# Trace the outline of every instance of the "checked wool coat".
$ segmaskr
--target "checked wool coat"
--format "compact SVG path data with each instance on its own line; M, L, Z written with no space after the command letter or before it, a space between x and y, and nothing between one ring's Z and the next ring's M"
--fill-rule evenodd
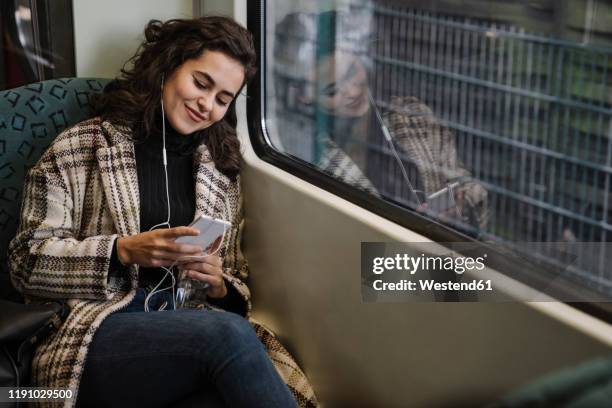
M112 313L128 305L133 298L138 284L138 265L131 265L128 274L109 270L113 241L118 236L139 234L139 196L134 147L127 130L95 118L83 122L61 133L27 175L19 228L9 247L9 258L12 283L32 302L43 302L48 299L66 299L71 311L60 330L42 342L37 348L32 367L34 385L56 388L69 387L77 389L90 343L103 320ZM219 253L224 262L224 278L243 298L247 319L251 309L249 289L244 282L248 275L248 265L240 249L241 233L244 226L239 177L235 182L217 171L204 143L194 154L196 202L196 216L203 214L228 220L233 226L226 235ZM309 407L318 405L310 384L293 359L272 334L260 325L252 323L274 364L301 406ZM74 398L65 402L66 408L74 404Z
M459 159L454 135L434 114L430 108L414 96L407 97L393 97L390 103L383 113L383 118L400 153L406 161L413 165L418 171L424 192L429 195L444 188L449 181L463 177L467 180L462 182L456 191L464 193L464 200L461 206L461 214L455 215L456 220L481 232L486 231L489 218L488 201L488 193L481 184L471 179L470 174L462 165ZM343 150L327 136L323 136L325 150L316 165L322 170L341 181L369 192L377 196L381 195L377 188L366 176L364 170L357 165L348 153ZM406 184L404 180L391 172L383 174L387 184L393 186ZM380 141L382 147L387 147L386 142ZM378 171L385 172L384 168Z

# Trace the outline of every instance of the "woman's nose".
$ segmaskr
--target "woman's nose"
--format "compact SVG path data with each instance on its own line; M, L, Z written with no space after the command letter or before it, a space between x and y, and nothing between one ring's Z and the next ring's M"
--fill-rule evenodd
M347 97L354 97L359 96L362 92L362 86L361 84L357 82L349 81L346 85L344 89L344 95Z
M201 112L209 112L212 110L213 106L213 100L212 96L208 93L204 94L198 98L198 107L200 111Z

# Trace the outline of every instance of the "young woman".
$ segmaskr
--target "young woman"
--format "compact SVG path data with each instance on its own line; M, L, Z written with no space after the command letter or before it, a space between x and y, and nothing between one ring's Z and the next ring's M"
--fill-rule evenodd
M20 227L9 249L12 282L32 301L64 299L72 310L60 330L38 347L32 367L35 385L54 388L67 387L78 389L79 406L165 406L191 402L208 406L283 407L317 405L314 394L299 368L270 332L249 323L250 297L245 281L249 270L240 248L243 223L239 175L241 161L236 130L235 100L255 72L256 57L251 35L234 21L219 16L189 20L151 21L145 29L145 40L127 68L94 103L97 116L61 133L27 175ZM199 246L175 243L177 237L197 235L197 231L185 226L201 214L226 220L232 224L215 254L206 255ZM174 310L173 290L154 292L155 288L172 287L175 278L165 270L185 255L199 257L180 266L187 278L208 284L181 309Z

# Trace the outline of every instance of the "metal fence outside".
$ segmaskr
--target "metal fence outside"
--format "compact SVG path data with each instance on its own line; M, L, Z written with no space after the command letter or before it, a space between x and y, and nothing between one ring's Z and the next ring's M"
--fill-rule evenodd
M612 172L611 79L608 73L612 50L529 34L512 26L505 27L467 19L445 17L425 12L377 6L374 11L378 27L384 27L373 53L378 101L382 106L400 87L403 94L416 96L430 106L438 118L455 133L461 158L473 177L487 189L492 214L486 235L508 243L562 241L606 242L612 238L610 219L610 180ZM578 256L582 263L574 271L600 290L609 290L612 274L604 263L604 253Z

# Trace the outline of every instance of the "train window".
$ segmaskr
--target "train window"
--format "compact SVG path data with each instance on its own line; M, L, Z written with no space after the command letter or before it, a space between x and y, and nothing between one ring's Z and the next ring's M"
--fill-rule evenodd
M576 245L577 261L569 267L576 282L602 293L612 294L612 274L606 266L604 244L612 237L610 184L612 172L612 63L612 31L607 23L612 16L612 8L607 2L594 0L580 2L543 0L524 2L502 0L447 2L349 0L333 2L273 1L264 2L262 40L266 50L261 91L267 142L275 151L376 199L395 204L475 239L531 252L530 242Z
M75 73L74 40L72 6L72 0L45 1L27 0L5 0L0 3L0 90L13 88L34 82L55 78L73 77Z

